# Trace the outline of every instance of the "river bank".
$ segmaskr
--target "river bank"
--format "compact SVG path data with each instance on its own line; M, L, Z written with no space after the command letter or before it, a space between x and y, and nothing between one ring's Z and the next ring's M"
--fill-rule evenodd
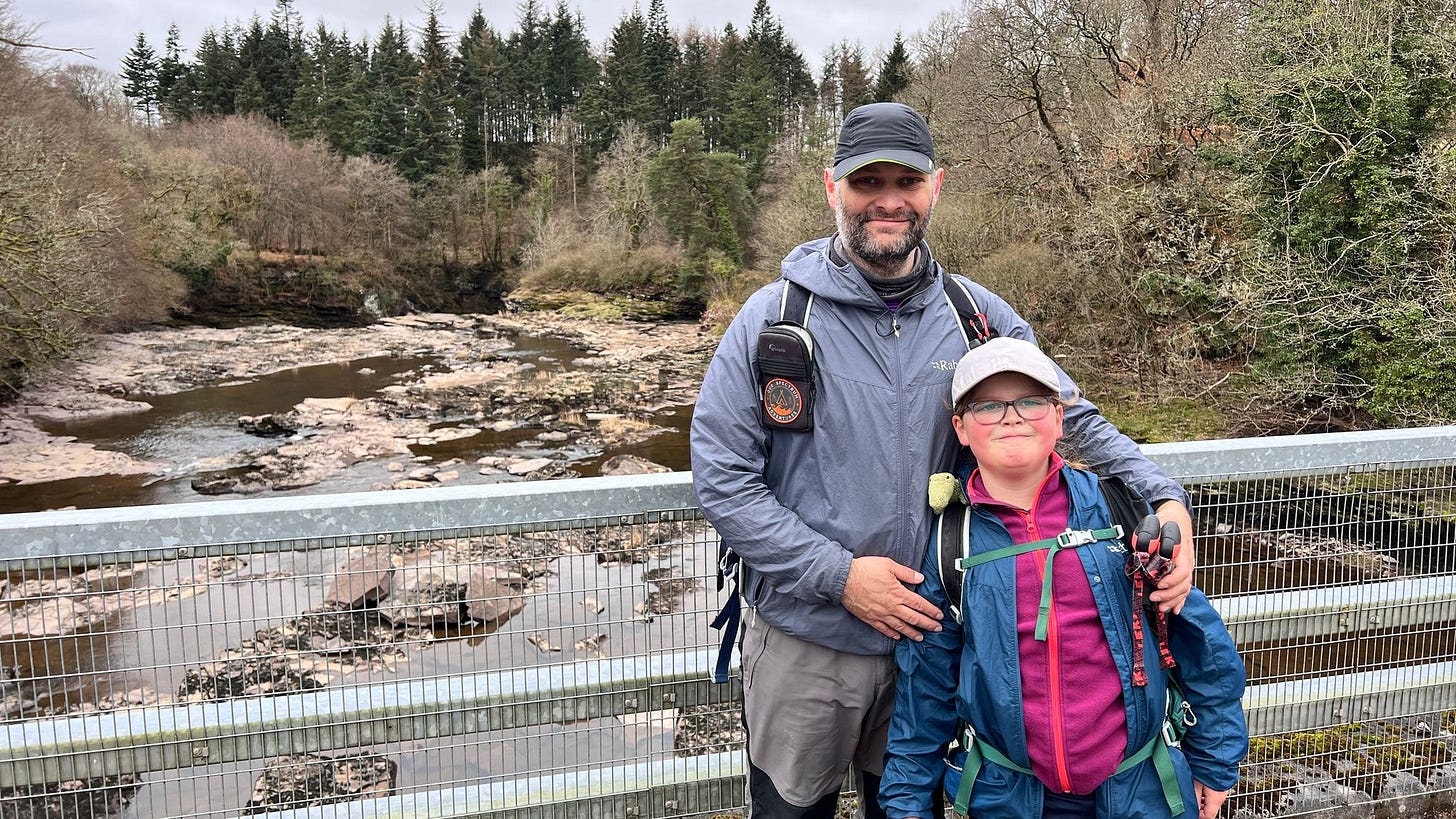
M240 495L313 486L359 463L383 464L374 488L405 488L454 480L513 480L572 476L572 463L664 432L656 417L667 408L691 406L717 338L695 323L606 321L539 312L483 315L417 314L384 319L369 327L322 330L273 325L226 329L157 329L102 337L76 360L58 368L0 412L0 487L123 475L159 480L188 476L195 491L208 495ZM57 431L77 421L151 412L149 400L219 385L247 384L294 367L395 358L413 366L366 398L313 394L283 412L238 421L257 443L227 456L165 462L98 446ZM467 461L418 453L449 450L451 441L504 432L536 450L529 455ZM516 338L559 339L563 366L551 369L513 355Z

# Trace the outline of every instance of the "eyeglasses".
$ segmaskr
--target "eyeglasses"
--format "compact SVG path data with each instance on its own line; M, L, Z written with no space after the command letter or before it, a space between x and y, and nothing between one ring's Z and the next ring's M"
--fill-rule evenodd
M1029 422L1041 420L1047 416L1056 402L1051 396L1026 396L1009 402L996 400L971 402L967 410L976 423L984 425L993 425L1003 421L1009 409L1014 408L1017 415L1022 419Z

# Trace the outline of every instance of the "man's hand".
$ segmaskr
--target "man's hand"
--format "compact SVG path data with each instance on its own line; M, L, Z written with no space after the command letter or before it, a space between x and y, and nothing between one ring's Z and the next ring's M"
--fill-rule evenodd
M922 639L922 631L940 631L941 610L906 586L923 582L923 575L886 557L867 556L853 559L842 596L841 602L848 611L884 635L897 640L903 636L918 641Z
M1199 819L1213 819L1217 816L1229 793L1229 790L1219 791L1214 790L1195 779L1195 797L1197 801L1199 810Z
M1192 577L1196 562L1193 545L1193 527L1189 510L1184 504L1178 501L1170 500L1163 503L1154 510L1159 519L1164 522L1172 521L1178 524L1182 539L1174 550L1172 571L1162 578L1149 598L1164 612L1179 613L1192 587Z

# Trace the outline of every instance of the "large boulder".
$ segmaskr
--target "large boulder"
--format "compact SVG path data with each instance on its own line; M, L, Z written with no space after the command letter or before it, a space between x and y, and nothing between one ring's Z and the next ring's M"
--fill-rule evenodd
M652 474L670 472L669 468L646 459L630 455L617 455L609 458L601 464L600 471L601 476Z
M394 584L395 567L390 555L380 551L373 551L348 563L338 571L325 597L325 602L338 604L348 608L359 608L377 603L390 595Z

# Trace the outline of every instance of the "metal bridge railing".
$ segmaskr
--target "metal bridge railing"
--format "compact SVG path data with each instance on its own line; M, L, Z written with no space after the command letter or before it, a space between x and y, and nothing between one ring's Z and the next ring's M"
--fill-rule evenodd
M706 627L722 600L713 578L716 538L694 509L686 474L663 475L0 516L0 816L529 816L670 817L735 815L742 804L742 763L736 686L708 682L719 635ZM1229 815L1314 815L1337 805L1377 805L1409 815L1456 803L1452 732L1456 725L1456 428L1149 446L1148 454L1191 487L1198 512L1199 581L1222 611L1251 671L1245 706L1256 741Z

